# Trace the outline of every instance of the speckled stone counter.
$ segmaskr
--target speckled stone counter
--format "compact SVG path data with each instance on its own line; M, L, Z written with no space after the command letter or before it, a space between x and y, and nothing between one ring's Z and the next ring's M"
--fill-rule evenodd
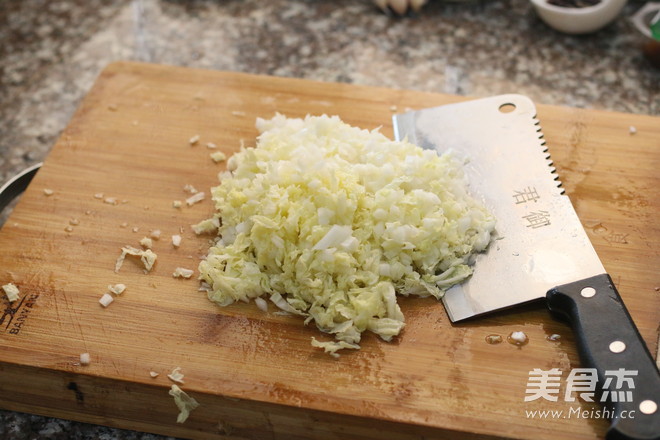
M297 1L275 0L180 1L172 0L73 1L5 0L0 3L0 183L27 166L43 160L101 69L112 61L125 59L206 68L428 91L479 97L511 92L525 94L538 103L656 115L660 114L660 73L641 55L642 36L634 29L629 17L644 4L631 0L615 23L592 35L570 36L555 32L540 21L527 0L489 0L451 3L431 0L419 15L399 18L385 15L368 0L315 0ZM161 437L0 410L0 439L157 439Z

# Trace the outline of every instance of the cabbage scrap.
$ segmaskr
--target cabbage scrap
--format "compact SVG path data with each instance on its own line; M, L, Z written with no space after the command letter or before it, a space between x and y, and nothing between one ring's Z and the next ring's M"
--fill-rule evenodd
M10 303L18 300L20 292L18 288L13 283L9 283L2 286L2 287Z
M221 185L212 188L218 237L199 267L200 279L207 283L209 299L221 306L263 297L269 299L285 313L303 316L306 324L313 322L321 331L333 336L334 341L322 342L312 339L312 344L335 356L341 348L359 349L362 332L370 330L388 342L404 329L404 316L397 302L397 295L441 298L446 289L466 279L472 272L469 262L473 254L487 249L496 221L483 206L469 195L461 161L449 153L441 155L404 141L392 141L377 130L369 131L350 126L335 116L308 116L303 119L290 119L278 114L270 120L256 119L259 132L256 148L244 148L228 160L227 171L220 174Z
M191 411L199 407L199 403L195 399L191 397L180 388L176 385L172 385L168 393L168 394L173 397L176 405L179 410L179 413L177 417L177 423L184 423L188 418Z

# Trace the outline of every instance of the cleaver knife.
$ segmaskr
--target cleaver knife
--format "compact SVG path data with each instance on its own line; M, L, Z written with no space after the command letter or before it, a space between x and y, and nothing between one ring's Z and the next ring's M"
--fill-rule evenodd
M497 236L486 251L476 256L473 275L466 281L449 289L442 300L452 323L545 297L550 312L569 321L575 333L583 367L596 370L598 398L613 417L606 438L638 440L660 439L660 374L652 358L613 283L600 261L568 197L564 194L544 142L534 104L528 97L515 94L508 94L400 114L393 116L394 133L397 140L405 139L424 148L443 153L449 150L463 159L472 195L482 200L495 217ZM609 376L621 371L633 380L626 382L626 395L616 391L621 386Z

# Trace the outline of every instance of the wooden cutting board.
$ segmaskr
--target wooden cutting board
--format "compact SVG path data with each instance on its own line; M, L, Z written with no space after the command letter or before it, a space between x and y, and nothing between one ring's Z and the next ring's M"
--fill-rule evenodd
M281 439L315 438L444 439L602 439L609 422L593 417L580 417L574 412L598 410L598 405L564 401L564 380L557 403L542 399L524 402L530 370L560 368L565 379L571 369L580 366L570 328L552 318L541 303L452 326L440 302L430 299L401 299L408 326L394 342L386 343L367 333L360 349L335 359L310 346L310 339L320 333L297 318L264 313L250 303L221 308L209 302L196 281L172 278L175 267L195 268L209 246L209 237L197 237L189 227L214 212L208 193L224 166L211 161L206 143L211 142L228 155L255 142L255 118L274 115L337 114L347 123L392 135L392 112L441 105L466 99L447 95L121 62L105 68L0 233L0 284L14 282L21 290L21 301L10 305L6 298L0 299L0 408L188 438ZM595 246L654 356L660 319L659 230L657 221L660 181L660 118L537 105L539 118L559 174ZM155 229L163 234L152 246L159 259L149 275L134 260L127 260L118 274L113 270L122 245L135 245ZM201 404L184 424L179 424L167 374L177 366L185 376L183 389ZM530 337L527 346L486 343L488 334L506 335L522 330ZM204 202L174 209L173 200L186 200L185 184L207 193ZM109 284L125 283L128 289L105 309L98 302ZM563 410L566 418L527 416L532 410ZM90 353L92 363L80 366L79 354ZM184 239L177 250L169 239L179 233ZM552 333L562 335L558 342L546 339ZM195 134L201 137L196 145L188 142Z

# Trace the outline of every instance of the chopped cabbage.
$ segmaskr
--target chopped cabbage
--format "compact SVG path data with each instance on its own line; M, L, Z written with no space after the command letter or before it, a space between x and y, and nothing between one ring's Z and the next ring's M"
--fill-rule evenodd
M193 195L186 199L186 205L191 206L202 201L205 197L205 193L201 192L197 192L193 194Z
M122 294L125 290L126 289L126 285L121 283L113 285L108 285L108 290L113 293L113 294L118 295Z
M12 283L9 283L4 285L3 284L2 288L4 291L9 301L9 302L13 302L19 299L20 290Z
M226 160L226 155L222 152L218 151L210 154L211 159L216 163L221 162Z
M184 376L181 372L181 368L180 367L176 367L169 375L168 373L168 378L173 381L176 382L183 384L184 382L183 380Z
M183 278L190 278L194 273L194 271L190 269L179 267L178 267L174 270L173 275L173 277L176 278L178 277Z
M348 343L344 341L333 341L321 342L312 337L311 345L315 347L322 348L324 349L324 351L334 357L338 357L340 355L336 352L339 350L345 348L359 349L360 345Z
M123 262L127 256L135 256L139 257L145 268L144 271L146 273L150 272L154 265L157 258L157 255L149 249L141 250L128 245L121 248L122 253L118 258L116 262L115 268L115 272L118 273L123 264Z
M199 235L207 233L212 233L217 232L219 225L219 220L216 218L213 218L204 220L196 224L191 226L195 234Z
M99 300L99 302L104 308L109 306L114 300L114 298L108 293L104 293Z
M487 249L496 220L484 207L469 195L461 163L450 153L439 155L404 141L392 141L376 130L370 131L348 126L337 117L309 116L304 119L290 119L278 114L270 120L257 119L257 128L261 131L256 148L243 148L229 159L228 170L220 174L221 184L212 190L219 236L199 266L200 278L209 285L208 298L221 306L262 297L269 298L281 311L305 317L305 324L312 322L322 331L333 336L334 342L319 342L313 339L312 344L333 355L341 348L358 348L362 332L370 330L388 342L404 328L404 317L396 299L396 294L441 297L447 288L466 279L472 272L469 262L472 254Z
M80 363L82 365L89 365L91 361L91 358L89 353L81 353L79 357Z
M172 385L168 393L168 394L173 397L176 405L180 412L177 417L177 423L184 423L189 416L190 412L198 407L199 403L195 399L191 397L180 388L176 385Z

